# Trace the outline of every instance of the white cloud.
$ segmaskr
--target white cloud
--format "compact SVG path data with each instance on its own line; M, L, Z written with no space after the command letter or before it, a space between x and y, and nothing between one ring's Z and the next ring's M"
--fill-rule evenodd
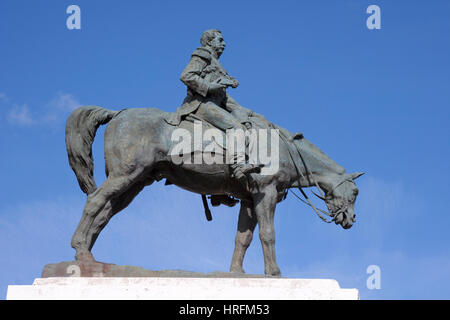
M28 107L25 103L24 105L20 106L19 105L15 105L8 115L8 119L10 123L22 125L30 125L34 123L35 122L32 117Z
M6 117L11 124L18 125L44 124L61 122L67 118L72 111L82 105L71 93L58 92L46 105L46 110L36 112L40 115L32 115L27 104L20 105L15 103L12 103L5 93L0 92L0 101L12 107Z
M78 101L72 94L59 92L56 96L49 104L50 106L63 111L72 111L81 105Z
M66 118L71 112L81 105L81 104L73 95L69 93L59 92L48 104L48 112L44 115L43 120L46 122L56 122Z

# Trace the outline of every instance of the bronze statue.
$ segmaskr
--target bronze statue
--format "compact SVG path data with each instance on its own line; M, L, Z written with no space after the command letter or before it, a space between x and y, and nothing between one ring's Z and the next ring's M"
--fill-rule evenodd
M88 196L81 220L73 236L71 244L76 251L76 259L80 261L94 261L91 250L100 232L114 215L125 208L144 187L165 178L166 182L202 195L212 195L213 205L225 204L232 206L239 198L240 208L235 245L230 271L244 273L242 266L246 250L251 243L255 226L259 224L259 234L263 250L266 275L278 276L281 272L276 263L275 250L274 214L277 203L285 199L288 189L310 187L317 187L322 194L321 199L327 204L328 212L320 211L330 216L334 222L349 229L355 221L354 205L358 191L354 181L361 173L347 174L345 169L332 160L300 134L293 134L269 122L262 116L242 107L225 92L228 87L236 87L240 84L227 73L218 60L225 46L222 34L217 30L207 30L201 38L202 47L195 50L188 65L180 78L188 86L188 95L176 113L170 113L154 108L133 108L114 111L95 106L80 107L71 114L66 123L66 145L70 165L75 173L81 188ZM233 162L215 163L175 163L171 149L174 145L173 133L181 127L190 132L194 120L223 132L231 128L268 130L273 129L280 133L277 148L279 155L278 171L265 175L262 165L247 163L248 155L239 151L232 153ZM108 124L105 133L105 165L107 180L98 188L93 177L92 143L98 126ZM305 200L320 215L306 196Z
M208 30L203 33L200 41L202 46L194 51L188 65L187 65L180 78L183 83L187 85L187 96L184 100L182 105L175 114L175 119L168 122L177 125L183 116L193 113L199 118L208 122L220 129L224 131L232 128L241 128L244 132L247 128L243 125L249 122L248 117L251 113L251 110L244 108L237 103L225 90L229 87L236 88L240 84L236 79L230 76L220 63L219 59L225 48L225 42L221 32L216 29ZM233 155L235 164L231 165L232 177L236 177L241 183L245 183L246 177L245 175L252 172L260 172L260 167L245 162L246 157L244 152L240 150Z

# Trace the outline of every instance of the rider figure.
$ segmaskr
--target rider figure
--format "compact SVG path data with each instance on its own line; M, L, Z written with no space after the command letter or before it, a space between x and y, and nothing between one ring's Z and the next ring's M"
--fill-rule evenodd
M204 32L201 38L201 46L194 51L188 64L182 73L180 79L187 87L187 96L184 100L182 105L177 111L171 121L174 124L178 124L182 116L192 113L200 118L205 120L224 131L228 129L241 129L245 132L247 129L244 123L248 122L248 117L252 114L251 110L245 108L241 106L232 98L226 92L227 87L235 88L239 85L238 81L229 75L220 63L219 59L225 48L225 43L222 34L219 30L213 29ZM231 166L232 176L245 185L247 180L246 174L253 172L260 172L260 166L245 163L245 151L239 149L233 156L235 162Z

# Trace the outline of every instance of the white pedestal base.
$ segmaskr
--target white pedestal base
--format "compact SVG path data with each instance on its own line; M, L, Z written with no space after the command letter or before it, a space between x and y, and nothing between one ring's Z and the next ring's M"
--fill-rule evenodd
M7 300L64 300L68 299L83 300L99 299L104 300L130 299L135 300L359 300L359 293L357 289L341 289L337 281L330 279L307 279L267 278L189 278L152 277L146 278L78 277L63 277L59 278L37 278L32 285L27 286L17 285L9 285L7 295Z

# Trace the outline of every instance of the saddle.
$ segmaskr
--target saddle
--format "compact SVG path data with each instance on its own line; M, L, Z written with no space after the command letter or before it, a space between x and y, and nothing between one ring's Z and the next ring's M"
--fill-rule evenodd
M170 113L167 117L166 122L176 127L176 129L182 129L186 131L180 131L181 136L189 135L190 146L183 149L179 149L176 142L173 141L169 149L169 154L176 154L184 158L195 156L195 154L212 152L213 151L216 157L222 157L223 163L225 163L227 155L226 140L226 133L207 121L193 114L189 114L183 117L177 126L167 119L173 119L174 115ZM300 148L299 141L303 138L303 134L299 133L293 134L287 130L270 123L268 127L266 123L258 121L250 116L249 121L254 128L278 129L280 140L287 146L287 150L297 169L301 168L304 164L294 155L300 152ZM239 201L226 195L213 195L210 197L213 207L222 204L232 207ZM206 195L201 195L206 217L208 221L212 220L211 212L208 206ZM212 137L207 133L209 129L214 129L214 137Z
M184 158L201 153L205 156L205 154L211 154L215 157L222 157L222 164L226 163L227 152L227 135L225 131L215 126L206 120L201 118L194 114L188 114L182 118L178 125L173 125L178 132L172 134L172 140L169 149L169 154L173 155L176 154ZM246 147L246 154L248 157L248 151ZM184 144L182 149L180 143ZM190 143L189 147L186 146Z

